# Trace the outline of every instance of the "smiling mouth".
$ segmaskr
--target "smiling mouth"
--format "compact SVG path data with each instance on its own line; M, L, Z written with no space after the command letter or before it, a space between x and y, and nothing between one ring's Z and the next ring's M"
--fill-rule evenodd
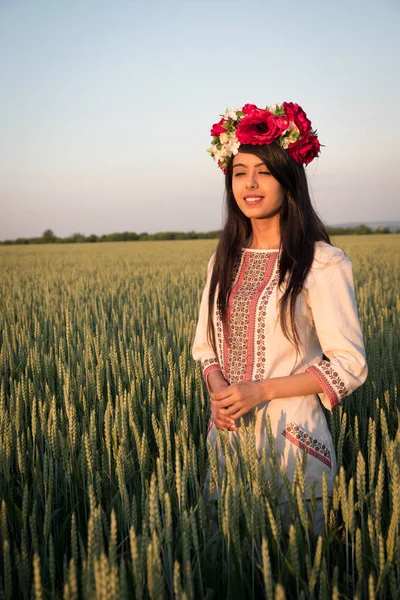
M254 205L260 203L263 199L263 197L261 196L257 196L252 197L244 197L244 200L246 204L250 205Z

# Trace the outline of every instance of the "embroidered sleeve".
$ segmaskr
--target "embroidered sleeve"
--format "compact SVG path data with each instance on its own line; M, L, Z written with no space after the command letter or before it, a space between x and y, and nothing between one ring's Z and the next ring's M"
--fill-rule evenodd
M200 360L204 379L209 393L208 376L215 370L221 370L219 361L211 346L207 337L208 311L208 298L210 282L212 271L211 265L214 257L213 255L208 264L208 268L206 284L201 299L199 315L194 341L192 348L192 355L195 360Z
M211 372L215 370L217 370L221 371L221 368L218 359L214 357L210 358L208 358L201 361L203 376L206 384L209 391L208 381L208 377Z
M315 329L324 357L306 369L319 383L323 391L319 394L321 401L326 408L331 410L343 399L364 383L368 373L363 338L357 310L351 261L340 249L331 247L330 260L317 266L310 271L307 288L308 303L311 308Z

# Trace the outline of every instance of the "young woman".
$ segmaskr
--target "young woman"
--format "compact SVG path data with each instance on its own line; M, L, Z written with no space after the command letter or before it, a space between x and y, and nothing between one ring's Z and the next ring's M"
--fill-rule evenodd
M227 429L232 442L234 437L240 438L238 427L242 417L247 427L257 406L256 447L259 457L268 445L266 415L270 419L278 462L292 482L297 456L307 454L305 474L308 499L313 483L316 498L322 497L322 475L325 470L330 491L336 474L336 456L331 436L321 404L330 411L365 381L367 374L364 345L356 305L351 261L341 249L331 245L327 230L312 207L304 167L319 155L320 147L317 135L305 113L298 104L285 103L262 109L248 103L241 110L229 109L211 129L213 141L209 151L225 175L226 201L226 220L219 243L210 260L192 352L193 358L200 361L211 402L211 417L208 440L218 448L219 478L223 475L224 457L217 429ZM204 490L211 500L218 497L221 480L213 493L209 495L210 473Z

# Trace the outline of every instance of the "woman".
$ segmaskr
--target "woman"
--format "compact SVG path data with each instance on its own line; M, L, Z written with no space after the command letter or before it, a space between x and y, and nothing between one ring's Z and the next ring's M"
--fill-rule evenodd
M270 419L278 461L292 482L297 458L307 453L305 473L306 497L310 498L310 489L314 482L316 498L322 497L322 475L325 470L330 491L336 474L336 460L334 447L321 404L330 410L365 381L367 374L364 345L356 305L351 262L342 250L331 245L327 231L312 207L304 167L319 155L320 147L317 135L305 113L297 104L284 103L264 109L248 104L239 110L229 110L212 129L213 143L209 151L225 175L226 199L226 222L216 250L210 260L192 352L193 358L201 361L204 378L211 398L211 418L208 437L211 444L217 444L220 479L224 469L224 458L217 430L227 429L232 442L240 437L238 427L242 416L246 426L258 407L255 433L258 456L268 447L266 416ZM210 472L205 487L210 498L217 499L221 482L210 495Z

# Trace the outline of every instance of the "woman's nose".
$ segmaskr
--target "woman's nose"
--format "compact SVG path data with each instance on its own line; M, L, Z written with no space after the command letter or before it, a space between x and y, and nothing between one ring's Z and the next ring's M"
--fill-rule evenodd
M257 183L254 177L255 176L253 176L249 174L247 178L246 185L247 188L252 188L256 187Z

